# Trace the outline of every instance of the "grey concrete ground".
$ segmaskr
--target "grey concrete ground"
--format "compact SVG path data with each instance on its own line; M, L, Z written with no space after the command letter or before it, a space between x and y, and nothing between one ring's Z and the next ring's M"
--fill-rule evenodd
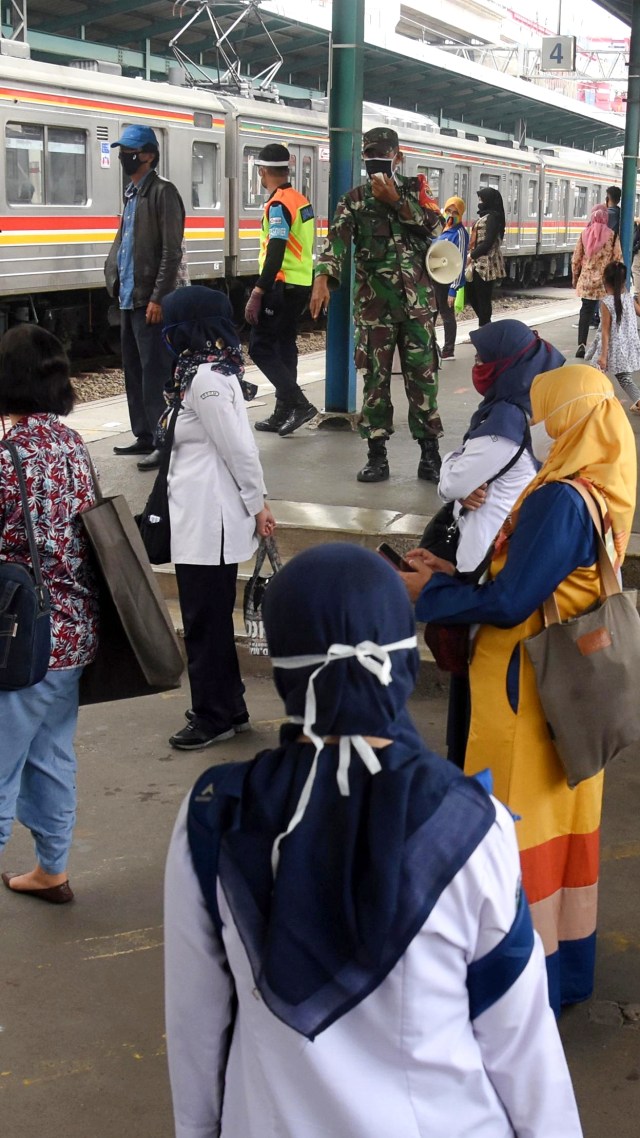
M189 696L184 692L82 710L79 728L79 817L69 873L78 901L58 909L0 892L3 950L0 989L0 1113L3 1138L171 1138L172 1128L163 1036L161 885L165 852L178 805L198 773L210 762L249 756L275 741L282 709L269 680L252 677L247 686L255 730L218 750L188 756L171 750L166 739L180 724ZM640 788L640 747L614 764L606 781L597 980L594 1000L563 1015L561 1027L582 1113L586 1138L637 1138L640 1100L640 906L638 899ZM273 499L382 508L426 514L436 505L434 489L415 480L417 449L408 437L402 383L398 380L398 431L391 444L393 479L379 487L361 487L353 477L362 459L363 445L352 435L305 431L287 440L262 436L260 445ZM106 484L126 494L134 508L145 500L153 477L136 472L134 461L112 456L113 433L124 431L121 408L104 408L102 425L85 426ZM474 402L469 376L472 348L463 345L441 376L446 448L459 439ZM423 685L412 706L416 720L429 744L443 749L446 702L443 691ZM31 839L19 826L2 858L2 870L21 870L32 863ZM570 316L540 328L567 355L576 343ZM310 375L309 396L321 402L322 386ZM304 365L307 373L323 366L317 357Z

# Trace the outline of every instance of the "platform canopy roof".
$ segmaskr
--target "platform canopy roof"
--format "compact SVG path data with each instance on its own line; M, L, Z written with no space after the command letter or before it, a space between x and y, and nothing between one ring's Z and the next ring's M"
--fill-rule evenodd
M611 14L631 26L632 11L634 0L594 0L594 2Z
M513 133L519 119L525 122L527 137L552 144L600 150L623 144L624 117L607 113L526 80L488 69L433 46L395 34L388 36L384 44L365 43L365 100L466 124L484 134L495 132ZM146 70L149 75L167 73L168 43L196 8L191 3L182 8L168 0L74 0L28 0L29 39L34 57L55 60L89 57L94 44L96 57L120 58L127 70ZM262 18L285 61L275 81L310 94L327 92L329 31L261 9ZM241 28L235 40L243 64L254 76L273 59L273 49L257 20ZM180 40L180 46L209 68L217 66L210 25L204 15ZM218 1L213 8L223 28L239 15L243 4ZM631 9L631 4L602 3L607 9Z

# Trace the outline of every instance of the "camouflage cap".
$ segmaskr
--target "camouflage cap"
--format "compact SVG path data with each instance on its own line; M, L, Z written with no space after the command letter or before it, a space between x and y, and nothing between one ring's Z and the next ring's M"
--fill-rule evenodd
M363 151L375 146L385 146L389 149L396 149L399 145L398 133L390 127L375 127L366 132L363 136Z

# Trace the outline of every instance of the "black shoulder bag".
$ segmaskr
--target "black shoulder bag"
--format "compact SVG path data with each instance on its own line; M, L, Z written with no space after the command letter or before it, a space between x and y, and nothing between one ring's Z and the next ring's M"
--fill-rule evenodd
M13 442L1 441L1 445L9 452L17 475L31 561L32 571L22 563L0 560L0 690L17 690L34 685L43 679L48 669L51 651L51 608L49 594L43 580L28 499L26 485L19 455Z
M177 402L169 421L158 472L146 504L141 514L135 517L149 561L153 566L171 562L171 533L168 496L168 476L177 418L182 405Z

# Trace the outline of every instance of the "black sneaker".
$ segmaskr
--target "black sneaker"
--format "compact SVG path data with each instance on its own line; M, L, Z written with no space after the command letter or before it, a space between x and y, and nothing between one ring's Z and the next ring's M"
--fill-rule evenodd
M441 360L445 361L446 360L450 360L454 359L454 348L443 348L440 354Z
M575 358L585 358L586 348L584 344L580 344L577 349L575 353Z
M170 737L169 742L173 748L183 750L200 750L215 744L234 738L235 734L233 727L225 731L212 734L210 729L204 729L198 726L196 722L191 721L181 730Z
M300 427L315 417L318 413L317 409L311 403L306 405L294 408L290 413L278 432L281 437L285 437L292 433Z
M252 729L250 719L248 712L245 712L233 717L232 722L234 733L244 733ZM197 718L193 708L189 708L185 713L185 717L189 722L193 722Z

